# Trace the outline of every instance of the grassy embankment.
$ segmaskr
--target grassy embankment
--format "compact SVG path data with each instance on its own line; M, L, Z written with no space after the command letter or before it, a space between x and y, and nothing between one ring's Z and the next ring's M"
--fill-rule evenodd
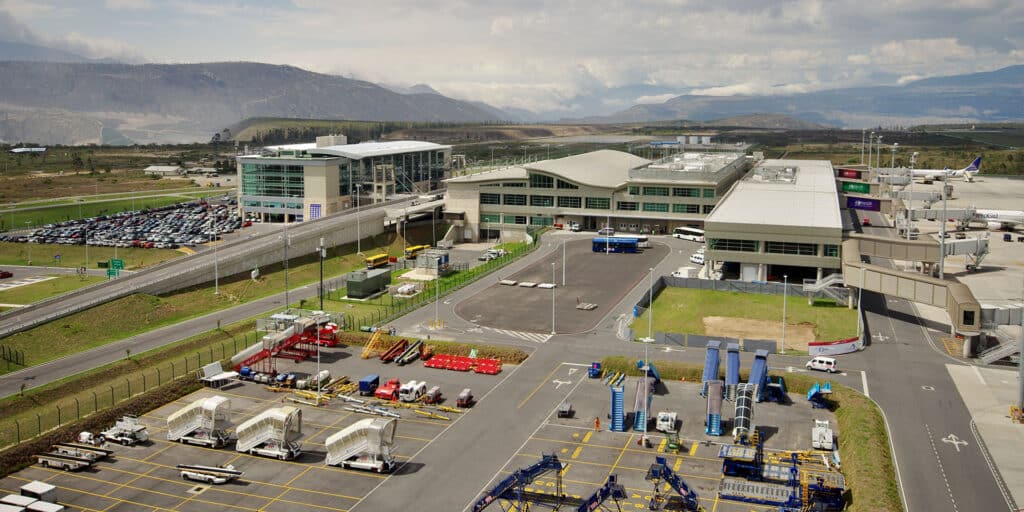
M846 479L847 489L847 511L896 512L903 510L895 475L885 421L875 403L857 391L833 382L832 402L838 425L840 454L843 464L842 471ZM699 381L702 376L702 366L674 361L661 361L655 360L651 363L656 366L663 380L678 380ZM629 375L639 376L640 372L631 358L616 356L603 359L604 372L623 372ZM798 399L817 381L813 377L786 373L784 377L787 391ZM741 382L748 378L747 372L741 372Z
M87 286L99 282L105 281L106 277L91 276L61 275L48 280L0 291L0 303L25 305Z
M0 264L17 265L28 265L30 260L34 266L47 266L76 268L85 265L85 246L0 242ZM174 250L160 249L116 248L117 257L125 261L126 270L136 270L183 256L182 252ZM112 259L115 254L115 247L96 247L90 246L88 250L89 256L89 268L96 269L96 262ZM55 259L55 255L60 255L60 259Z
M703 319L710 316L743 318L772 321L781 323L784 298L781 296L667 287L654 300L654 313L653 330L659 332L706 334ZM816 341L828 341L855 337L857 326L856 311L830 301L817 300L814 306L809 306L805 297L791 295L786 302L787 325L811 324L815 326ZM649 311L645 311L633 324L636 337L648 336L647 328ZM772 337L779 333L766 333L765 337Z

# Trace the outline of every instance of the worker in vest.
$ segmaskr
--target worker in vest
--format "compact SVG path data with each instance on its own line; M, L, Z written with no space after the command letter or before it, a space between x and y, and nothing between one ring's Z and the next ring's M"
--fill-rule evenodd
M594 430L596 431L600 431L600 422L599 417L595 417L594 424Z

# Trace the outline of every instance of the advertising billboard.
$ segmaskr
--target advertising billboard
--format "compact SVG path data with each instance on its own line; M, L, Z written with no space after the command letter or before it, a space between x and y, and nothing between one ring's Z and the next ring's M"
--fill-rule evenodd
M880 211L880 201L876 199L859 197L852 197L848 196L847 198L846 205L848 209L854 209L874 211Z
M846 178L856 179L860 179L862 171L858 170L850 169L839 169L838 171L839 177Z
M860 193L867 194L870 192L870 188L869 184L865 183L853 182L842 182L842 191L845 192Z

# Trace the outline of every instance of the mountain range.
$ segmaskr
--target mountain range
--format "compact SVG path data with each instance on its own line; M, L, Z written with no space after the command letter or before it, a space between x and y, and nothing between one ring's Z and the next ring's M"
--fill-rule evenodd
M519 109L500 109L482 102L451 99L426 84L400 87L311 72L290 66L245 62L185 64L128 64L91 60L70 52L23 43L0 43L0 142L32 142L46 144L124 143L170 143L204 141L226 127L251 117L273 117L378 121L505 122L527 123L556 120L553 112L537 113ZM726 119L740 126L786 129L795 126L830 126L850 128L902 124L1020 121L1024 116L1024 66L1012 66L995 71L925 79L896 86L854 87L797 94L766 96L740 95L731 96L679 95L660 103L637 104L617 112L598 109L597 104L629 104L628 98L657 97L668 90L658 86L639 85L592 91L574 99L572 103L592 106L588 111L613 112L606 115L557 120L568 123L613 124L685 120L703 122Z

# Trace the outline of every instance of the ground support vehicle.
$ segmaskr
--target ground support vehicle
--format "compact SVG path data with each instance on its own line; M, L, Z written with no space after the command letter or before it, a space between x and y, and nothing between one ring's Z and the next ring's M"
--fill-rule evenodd
M52 468L61 469L65 471L77 471L91 466L94 462L94 460L82 457L78 457L59 453L43 453L35 456L39 464L46 468Z
M665 509L695 511L700 509L697 493L678 475L670 468L665 458L658 456L655 463L651 465L645 477L646 480L653 482L654 490L649 505L649 510L657 510L664 496L660 492L662 480L669 485L679 496L676 506L666 506Z
M562 401L558 407L557 414L558 418L571 418L574 414L574 410L570 401Z
M423 397L423 402L426 404L438 404L443 401L443 396L439 386L432 386L426 393Z
M676 432L677 412L662 411L658 413L656 420L656 430L667 433Z
M397 401L399 390L401 386L400 380L396 378L388 380L385 384L378 387L374 393L374 397L385 400Z
M375 374L371 374L360 379L358 386L359 394L362 396L372 396L377 389L380 381L379 375Z
M598 362L592 362L590 367L588 369L588 378L599 378L602 373L602 363Z
M230 399L220 396L215 396L198 400L175 412L168 416L167 421L168 426L167 435L167 440L219 448L227 444L229 439L227 430L230 426Z
M302 410L295 407L285 406L267 410L240 424L236 429L236 451L285 460L292 460L301 455L301 445L296 441L302 434Z
M403 402L417 402L426 392L426 383L422 381L411 380L401 386L399 390L399 399Z
M831 451L834 446L834 434L831 428L828 420L816 420L812 429L812 447L815 449L826 450Z
M223 484L242 476L243 472L236 470L233 465L213 466L178 464L177 468L182 479L202 482L210 484Z
M373 418L360 420L327 438L325 444L327 449L326 464L346 468L354 468L372 470L379 473L390 472L397 464L391 453L398 419L388 418Z
M470 388L465 388L459 394L456 401L456 405L461 408L466 408L471 407L474 402L474 398Z
M137 417L133 416L125 416L121 419L116 421L115 425L108 429L100 433L106 440L119 443L125 446L146 442L149 438L146 426L140 423Z

